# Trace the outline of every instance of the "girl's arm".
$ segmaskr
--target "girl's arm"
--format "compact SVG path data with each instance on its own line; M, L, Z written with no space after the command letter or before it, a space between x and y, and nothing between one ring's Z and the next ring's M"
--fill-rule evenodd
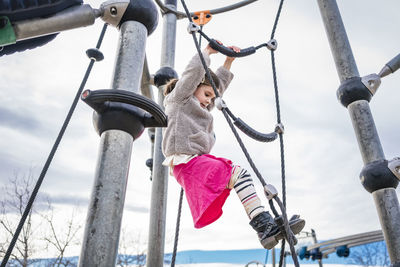
M219 78L220 82L220 86L219 91L222 96L224 92L226 90L230 83L233 78L233 74L230 71L232 64L232 63L235 59L235 57L226 57L224 64L216 71L216 74ZM239 48L235 46L231 46L228 48L230 48L236 52L240 52L240 48Z
M230 70L232 63L235 59L235 57L229 57L227 56L223 65L223 67L227 69L228 70ZM230 48L236 52L236 53L240 52L240 48L239 48L235 46L229 46L229 48Z
M191 59L182 75L179 79L171 93L169 99L176 101L182 101L192 96L195 91L205 75L205 71L203 66L201 62L200 56L196 53L196 55ZM219 53L208 45L203 49L202 54L206 63L207 67L210 65L210 54Z

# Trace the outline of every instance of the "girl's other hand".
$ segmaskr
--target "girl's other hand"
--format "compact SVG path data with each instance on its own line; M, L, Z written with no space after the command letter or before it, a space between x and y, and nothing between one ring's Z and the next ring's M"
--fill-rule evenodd
M234 46L229 46L228 48L232 49L234 52L238 53L242 50L238 47ZM227 56L226 60L228 61L232 61L231 62L235 59L235 57L231 57Z
M229 48L236 52L237 53L238 53L242 50L238 47L234 46L230 46L227 48Z
M205 49L206 53L209 55L218 53L218 51L214 49L209 45L211 44L208 44ZM221 41L217 40L215 41L221 45L223 45L223 43Z

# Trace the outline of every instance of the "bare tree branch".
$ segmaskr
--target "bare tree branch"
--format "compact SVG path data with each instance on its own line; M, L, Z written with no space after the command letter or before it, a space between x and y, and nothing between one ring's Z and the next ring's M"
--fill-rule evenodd
M5 241L1 243L0 250L0 256L4 256L8 248L9 243L13 236L18 222L24 211L32 191L33 180L32 169L30 169L28 175L21 176L15 173L14 177L9 179L9 184L3 187L2 199L0 199L0 204L1 208L0 213L0 230L1 236ZM37 248L34 244L35 242L34 236L39 226L34 225L32 215L34 210L31 210L27 218L13 250L10 259L22 266L28 266L29 263L33 262L32 257L35 253Z
M65 254L68 248L74 245L78 245L81 243L77 238L78 232L82 229L82 224L76 222L76 216L77 208L74 208L69 218L65 221L63 226L58 228L56 226L56 222L54 214L54 209L52 206L50 199L48 199L48 212L40 216L45 220L47 225L50 229L49 233L42 238L46 243L46 248L52 247L56 252L56 257L50 262L48 266L75 266L72 262L66 258L65 259Z
M353 248L350 254L350 260L352 264L366 266L390 266L390 261L386 246L384 242L376 242Z
M140 267L145 265L145 255L146 250L142 248L147 248L146 244L141 244L140 239L140 234L135 235L128 231L126 227L123 227L121 231L117 261L117 266L122 267L133 266L133 264Z

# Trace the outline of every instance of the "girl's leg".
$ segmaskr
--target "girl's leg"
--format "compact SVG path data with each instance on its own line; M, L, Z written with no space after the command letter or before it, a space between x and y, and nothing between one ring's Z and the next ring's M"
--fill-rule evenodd
M232 167L232 173L227 187L235 190L244 207L247 214L250 219L250 224L257 233L260 241L264 248L269 249L273 248L283 236L278 226L270 214L266 211L264 209L259 198L256 193L252 179L249 173L244 169L236 165ZM297 234L304 228L305 222L303 219L297 218L288 222L293 233Z
M264 211L264 206L262 206L261 201L257 195L252 179L249 173L244 169L239 166L234 165L232 169L232 174L228 186L229 189L235 189L236 192L249 218L252 219Z

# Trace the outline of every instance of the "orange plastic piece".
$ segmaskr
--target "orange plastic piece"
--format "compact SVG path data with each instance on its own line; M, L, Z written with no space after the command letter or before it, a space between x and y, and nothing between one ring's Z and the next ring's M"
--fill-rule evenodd
M194 15L192 17L193 22L199 26L202 26L209 22L212 18L212 15L209 10L205 10L207 11L200 11L194 12Z

